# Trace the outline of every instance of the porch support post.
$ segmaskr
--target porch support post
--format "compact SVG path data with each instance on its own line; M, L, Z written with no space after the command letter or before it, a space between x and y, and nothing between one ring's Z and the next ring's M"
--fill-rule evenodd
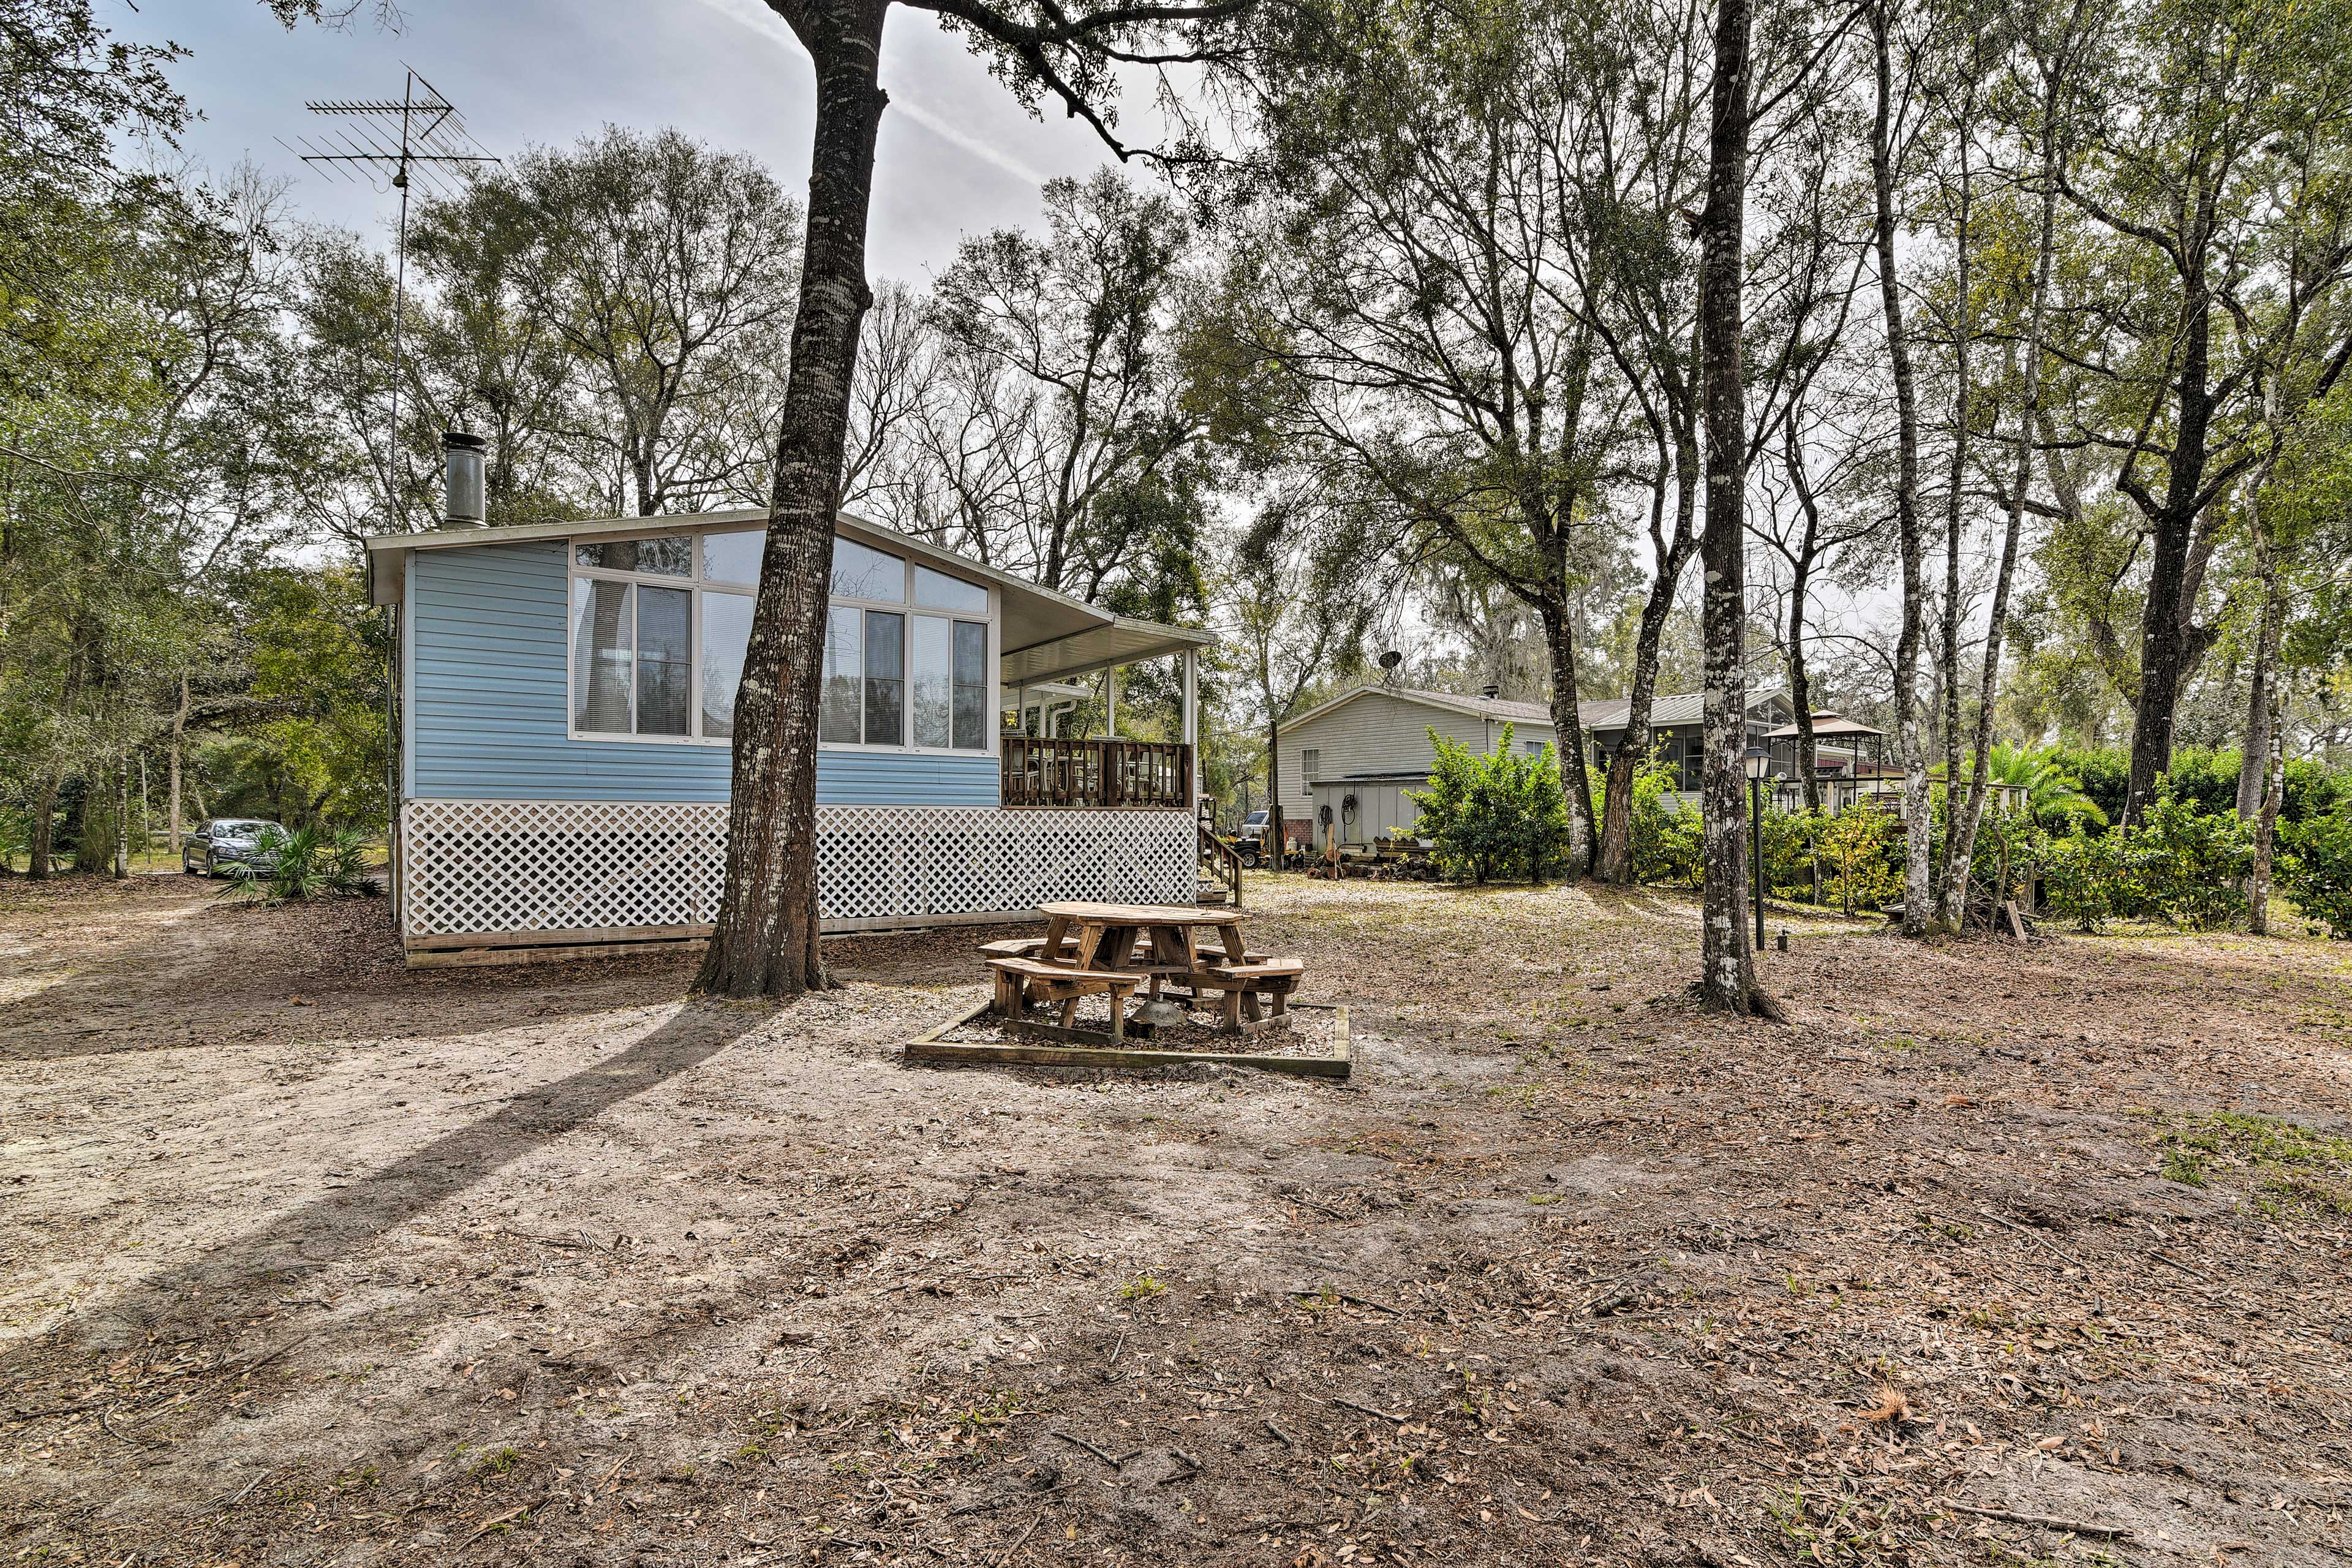
M1199 736L1197 697L1197 653L1188 647L1181 655L1183 741L1191 750L1192 778L1190 794L1195 805L1200 797L1201 771L1198 742Z
M1106 714L1106 738L1117 738L1118 666L1111 666L1104 671Z

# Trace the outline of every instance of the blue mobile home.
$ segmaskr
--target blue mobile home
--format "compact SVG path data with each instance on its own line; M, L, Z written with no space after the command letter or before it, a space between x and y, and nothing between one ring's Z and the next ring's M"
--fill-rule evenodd
M460 525L367 540L373 597L397 616L398 780L394 874L402 936L413 963L485 962L702 936L721 888L734 703L760 563L763 511L500 526ZM1121 618L946 550L845 514L837 523L821 702L817 797L820 915L830 931L1006 918L1053 898L1190 902L1196 888L1195 663L1209 633ZM1068 738L1050 733L1078 678L1150 658L1178 661L1184 697L1181 741Z

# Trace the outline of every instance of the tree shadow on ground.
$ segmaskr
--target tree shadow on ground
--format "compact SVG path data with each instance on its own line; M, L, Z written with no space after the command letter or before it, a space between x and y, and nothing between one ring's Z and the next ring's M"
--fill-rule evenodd
M164 886L129 891L62 889L41 905L21 900L9 912L53 926L41 936L50 960L0 1004L0 1062L57 1060L292 1037L374 1039L503 1026L526 1002L541 1016L571 1016L674 998L684 989L692 959L673 952L536 968L407 969L385 900L239 908L160 877ZM58 942L53 928L79 918L89 925Z
M320 1196L215 1249L210 1256L154 1274L92 1304L22 1352L0 1359L0 1372L16 1373L26 1352L80 1344L122 1346L152 1335L162 1341L204 1338L215 1328L258 1312L309 1279L356 1256L399 1226L593 1121L609 1108L699 1067L764 1022L765 1010L736 1005L690 1002L625 1051L556 1081L516 1094L491 1114L432 1140L352 1187Z

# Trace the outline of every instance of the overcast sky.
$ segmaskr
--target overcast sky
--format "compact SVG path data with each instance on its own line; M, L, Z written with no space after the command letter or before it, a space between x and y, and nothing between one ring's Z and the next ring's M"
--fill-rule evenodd
M201 119L183 140L187 153L217 170L247 158L295 181L290 195L299 214L388 237L394 204L381 189L335 182L307 170L286 146L319 123L302 106L312 98L399 98L405 63L457 104L477 139L494 153L572 141L609 121L639 130L672 125L709 142L757 154L795 195L805 195L813 96L810 61L761 0L401 0L402 31L383 32L362 15L345 30L279 27L257 0L98 0L100 18L120 38L177 43L192 52L172 75ZM1066 120L1033 121L975 58L922 13L896 8L888 20L881 79L889 95L876 168L869 264L875 275L921 281L950 259L961 235L1035 220L1042 181L1091 171L1107 157L1089 132Z

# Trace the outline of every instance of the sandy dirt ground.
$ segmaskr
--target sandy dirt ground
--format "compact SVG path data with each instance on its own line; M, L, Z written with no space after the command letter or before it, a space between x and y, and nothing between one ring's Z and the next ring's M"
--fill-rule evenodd
M782 1009L685 1002L686 959L416 973L400 966L381 902L241 911L179 877L0 889L0 1563L1048 1564L2342 1563L2349 1554L2352 967L2343 946L2221 934L1910 945L1881 931L1799 921L1764 971L1791 1025L1718 1021L1688 1006L1696 912L1680 894L1253 881L1252 943L1310 961L1307 997L1352 1008L1358 1072L1339 1084L1190 1066L1152 1075L905 1066L896 1044L979 999L973 931L835 944L843 988Z

